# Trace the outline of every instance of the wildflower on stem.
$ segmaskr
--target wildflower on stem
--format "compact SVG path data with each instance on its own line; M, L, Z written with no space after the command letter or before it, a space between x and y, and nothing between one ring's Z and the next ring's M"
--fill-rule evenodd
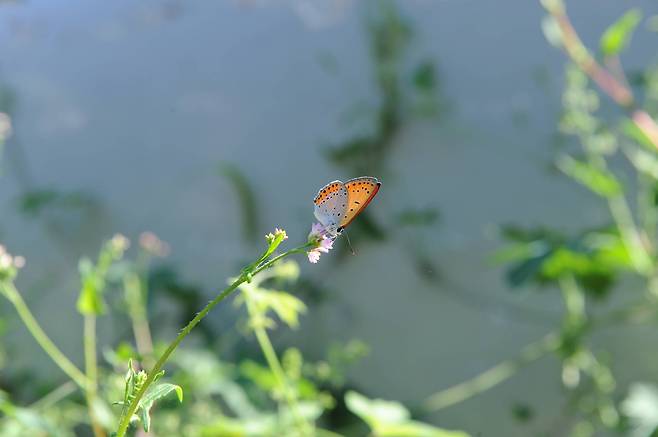
M277 242L277 246L284 240L288 238L286 233L284 229L275 228L275 229L274 233L268 233L265 237L268 243L271 245L276 242Z
M25 258L21 256L13 256L7 252L4 246L0 245L0 280L13 280L15 277L19 269L25 266Z
M109 242L108 248L114 256L114 258L120 258L130 245L130 241L126 237L121 234L115 234Z
M308 242L314 245L312 249L307 252L309 262L314 263L318 262L322 253L328 253L333 247L334 240L328 237L326 230L320 223L313 223L311 231L308 237Z
M285 231L276 228L274 232L265 236L269 246L265 252L254 262L242 269L241 275L222 291L211 301L181 330L177 336L169 345L149 371L140 389L135 391L119 422L116 437L125 437L131 421L143 400L148 389L161 373L163 367L171 355L182 341L203 318L218 304L233 293L241 284L251 281L252 276L271 267L276 263L291 255L305 252L307 248L314 246L315 242L308 242L298 247L294 248L272 257L272 255L282 241L288 238Z
M147 231L140 234L139 239L139 244L141 248L153 256L164 257L168 255L170 251L169 245L165 242L161 240L154 233Z

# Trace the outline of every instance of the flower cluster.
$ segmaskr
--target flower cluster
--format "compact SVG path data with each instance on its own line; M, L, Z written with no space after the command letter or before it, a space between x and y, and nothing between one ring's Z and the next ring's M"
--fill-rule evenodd
M318 262L322 253L328 253L333 247L334 240L328 237L327 236L326 230L320 223L313 223L311 231L307 240L315 246L307 254L309 262L314 263Z
M275 229L274 233L268 233L265 237L268 243L271 244L276 240L279 240L279 243L284 240L288 238L286 233L284 229L275 228Z
M25 258L21 256L13 256L7 252L4 246L0 245L0 280L13 279L16 275L18 270L25 266Z
M115 258L120 258L123 254L130 246L130 241L126 237L121 234L115 234L112 238L108 243L108 248L112 253Z
M153 256L164 257L168 255L170 251L169 245L165 242L159 239L153 232L147 231L140 234L139 239L139 243L141 248Z

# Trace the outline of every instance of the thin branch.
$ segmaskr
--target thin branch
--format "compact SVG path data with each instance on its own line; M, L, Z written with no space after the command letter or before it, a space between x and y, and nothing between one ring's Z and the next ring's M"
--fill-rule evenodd
M555 332L550 332L540 340L526 345L516 357L504 361L468 380L438 392L427 398L423 405L427 411L436 411L461 402L480 393L484 392L512 377L517 371L549 353L556 351L561 345L559 334Z
M562 34L562 41L565 51L572 61L596 83L601 89L606 94L622 107L630 112L630 117L635 124L657 149L658 147L658 125L646 111L635 107L635 101L632 91L625 80L620 80L612 73L597 62L583 43L571 22L561 1L543 1L544 6L548 12L555 20Z
M247 270L244 270L241 275L222 291L211 301L187 324L170 344L149 372L147 378L141 388L135 395L127 409L126 413L121 420L115 437L124 437L128 428L130 421L146 391L152 383L171 355L182 341L203 318L218 304L233 293L239 285L251 279L251 277L270 267L278 261L292 254L303 253L316 243L308 243L285 252L266 261L266 255L270 256L273 250L272 245L258 261L249 265Z
M29 308L12 282L4 282L0 281L0 289L8 300L13 304L19 316L30 333L48 356L59 366L61 370L71 378L81 389L86 390L89 383L85 374L67 358L48 336L34 317Z
M105 437L105 433L98 421L95 411L95 405L97 401L98 370L97 357L96 328L96 315L84 315L83 341L84 345L85 367L88 382L87 389L85 392L87 405L91 426L95 437Z
M45 409L50 407L65 398L74 393L79 387L72 381L67 381L36 401L30 404L28 408L33 409Z

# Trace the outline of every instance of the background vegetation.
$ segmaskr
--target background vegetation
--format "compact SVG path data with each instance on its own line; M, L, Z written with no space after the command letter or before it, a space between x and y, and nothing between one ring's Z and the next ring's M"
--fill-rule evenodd
M658 426L658 354L654 351L658 305L658 71L655 48L658 12L651 2L627 4L547 0L495 6L412 2L187 3L178 1L84 5L78 10L18 2L0 5L0 151L0 292L4 298L0 308L0 435L85 436L89 435L286 436L654 435ZM348 230L356 257L341 238L316 266L304 254L319 243L308 233L312 222L312 196L328 180L373 174L383 181L382 193Z

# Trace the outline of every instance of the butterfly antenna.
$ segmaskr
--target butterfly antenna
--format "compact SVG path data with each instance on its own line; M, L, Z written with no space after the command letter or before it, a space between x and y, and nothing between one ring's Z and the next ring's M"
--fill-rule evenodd
M356 254L356 253L353 248L350 241L349 236L347 232L348 231L344 231L348 244L351 253L354 257Z

